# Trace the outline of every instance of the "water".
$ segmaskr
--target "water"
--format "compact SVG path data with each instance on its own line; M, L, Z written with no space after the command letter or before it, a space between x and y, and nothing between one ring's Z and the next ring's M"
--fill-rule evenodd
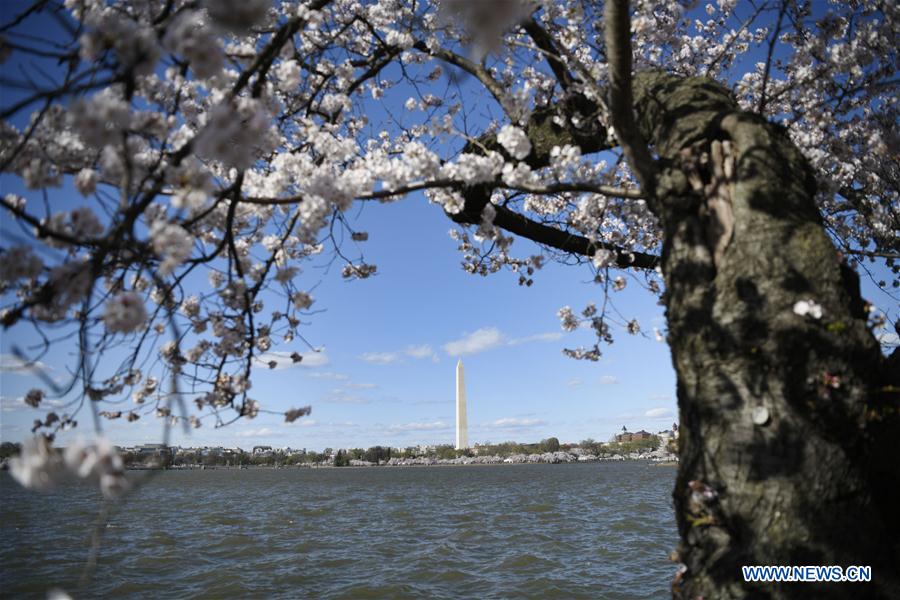
M5 472L0 479L0 533L0 588L4 597L42 597L51 586L66 589L77 597L138 598L583 598L630 599L667 597L674 566L666 557L677 541L670 495L676 469L639 462L618 463L399 468L169 471L158 475L111 513L104 528L98 562L89 585L80 591L77 587L100 502L92 487L74 484L45 495L20 489Z

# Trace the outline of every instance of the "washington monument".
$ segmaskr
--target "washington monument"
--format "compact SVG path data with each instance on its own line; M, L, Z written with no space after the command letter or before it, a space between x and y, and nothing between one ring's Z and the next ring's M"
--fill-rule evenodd
M464 369L461 357L457 363L456 374L456 450L466 449L469 447L468 436L467 412L464 373Z

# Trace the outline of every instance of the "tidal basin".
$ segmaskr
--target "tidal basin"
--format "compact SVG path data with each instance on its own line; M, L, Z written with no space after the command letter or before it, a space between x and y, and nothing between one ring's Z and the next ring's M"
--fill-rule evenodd
M112 510L102 531L102 544L90 584L78 589L100 503L99 493L91 486L71 484L43 494L22 489L5 473L0 474L1 546L0 575L4 596L43 598L50 587L62 588L76 597L185 598L243 597L292 598L567 598L646 599L667 597L675 565L666 558L678 540L671 498L676 469L640 460L583 464L542 464L421 468L229 469L162 472Z

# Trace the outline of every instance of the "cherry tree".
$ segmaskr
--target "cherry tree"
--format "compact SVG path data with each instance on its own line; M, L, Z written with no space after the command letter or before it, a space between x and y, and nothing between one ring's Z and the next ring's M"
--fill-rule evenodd
M563 329L591 328L597 343L564 351L575 359L597 360L619 324L635 335L642 327L610 307L629 280L662 299L678 385L680 466L673 496L680 535L673 595L687 598L806 597L807 587L756 587L741 580L741 564L871 564L875 576L865 593L884 598L900 596L896 467L900 438L900 353L887 357L873 334L894 320L860 296L859 275L870 277L889 303L897 301L900 218L897 52L900 11L892 1L804 2L797 0L584 2L357 0L38 0L1 26L0 57L21 68L3 82L15 97L1 108L0 163L5 178L19 178L42 202L7 193L0 202L19 233L2 242L3 329L32 328L48 348L65 335L81 349L67 386L32 390L25 401L39 409L46 394L78 395L71 412L39 418L14 471L23 484L43 488L65 471L98 478L108 496L127 488L120 460L103 440L56 455L50 447L54 434L85 411L95 420L157 418L188 426L223 425L268 410L252 397L252 370L277 366L272 349L303 347L302 323L315 303L300 265L327 256L347 279L366 279L377 271L360 253L367 238L347 214L355 203L395 202L420 191L450 217L466 271L480 275L509 271L524 286L552 259L588 270L608 302L559 310ZM55 34L44 39L29 27L36 19L56 23ZM516 238L532 240L541 251L518 253ZM816 597L845 596L847 588L818 589ZM300 406L283 415L291 422L310 411Z

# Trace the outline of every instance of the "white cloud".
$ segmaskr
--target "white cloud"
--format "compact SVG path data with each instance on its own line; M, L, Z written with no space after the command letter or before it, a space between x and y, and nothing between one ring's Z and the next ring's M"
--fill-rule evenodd
M545 425L548 424L544 421L539 419L519 418L502 418L484 425L486 428L505 429L512 429L527 428Z
M433 348L427 344L421 345L411 345L405 350L405 354L413 358L419 358L419 359L432 357L434 353Z
M600 384L605 385L609 385L618 384L619 380L614 376L608 375L604 375L599 379Z
M323 349L317 352L312 351L305 353L299 353L302 358L300 362L294 362L292 356L294 352L276 351L267 352L256 357L256 361L260 365L268 367L268 363L274 361L276 365L273 370L279 370L300 367L314 368L324 366L329 363L329 358Z
M375 383L359 383L349 382L345 384L344 383L344 387L351 389L374 389L378 387Z
M258 437L269 436L273 435L274 431L267 427L256 429L250 429L241 431L236 434L237 437L245 438Z
M555 332L537 334L520 338L510 338L505 335L496 327L483 327L443 345L444 351L451 356L471 355L502 346L514 346L531 342L550 341L560 340L562 334ZM367 352L360 355L360 359L370 363L384 365L396 363L406 357L417 359L431 358L433 362L438 362L439 358L433 347L429 344L409 345L405 350L393 352Z
M668 418L673 416L672 410L667 408L661 407L657 407L646 411L644 416L651 418Z
M3 352L0 356L0 372L21 375L32 375L41 372L47 372L53 370L48 366L40 361L28 362L23 360L15 355Z
M443 347L447 354L454 356L473 354L479 353L501 345L504 341L502 333L496 327L485 327L464 336L458 340L447 343Z
M24 396L16 397L17 398L6 396L0 396L0 406L3 412L9 412L23 409L28 406L24 403Z
M400 424L393 424L387 427L388 431L395 432L429 431L447 430L451 428L451 425L441 420L431 422L415 422Z
M399 360L400 356L394 352L368 352L361 355L359 358L364 361L375 364L380 364L382 365L391 364Z
M325 371L312 371L305 374L310 378L321 379L325 379L339 381L346 381L350 379L349 375L342 373L333 372Z
M461 338L447 343L443 347L447 355L456 356L474 354L502 346L514 346L534 342L556 341L562 338L562 334L558 332L552 332L536 334L519 338L509 338L495 327L484 327L465 335Z
M437 357L432 347L426 343L421 345L411 345L401 352L368 352L360 355L360 359L370 363L383 365L392 364L400 361L405 357L417 359L431 358L435 361Z
M535 342L544 342L560 340L564 335L560 332L547 332L549 333L544 333L532 335L521 338L512 339L508 341L508 345L513 346L526 343Z
M24 400L24 396L15 397L5 396L0 396L0 406L3 412L9 412L23 410L37 410L26 404ZM52 399L44 398L37 409L60 409L65 407L67 403L59 399Z
M334 388L321 399L325 402L340 404L366 404L370 402L370 399L358 395L347 393L344 389L338 388Z
M578 378L573 378L566 382L567 386L571 388L576 388L582 385L583 385L584 381L582 379Z
M446 399L438 400L430 399L432 400L418 400L410 402L410 404L417 405L453 405L454 400L451 398Z

